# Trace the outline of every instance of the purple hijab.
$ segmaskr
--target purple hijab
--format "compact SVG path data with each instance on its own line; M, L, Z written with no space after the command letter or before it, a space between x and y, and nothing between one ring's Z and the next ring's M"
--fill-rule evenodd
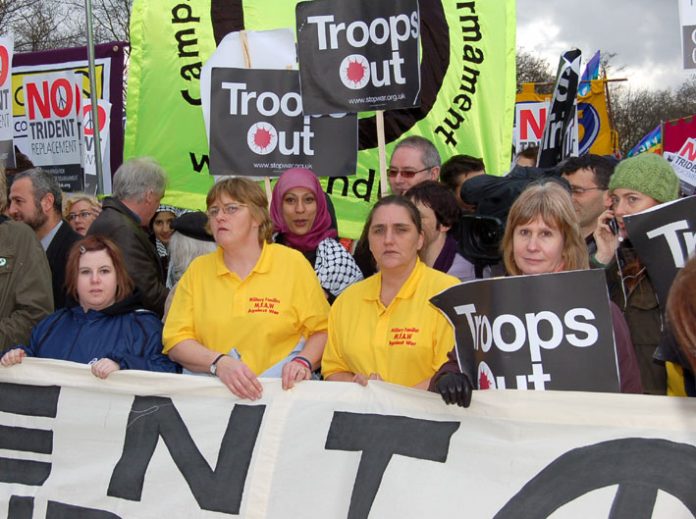
M311 170L303 168L293 168L285 171L279 178L273 189L272 201L270 211L275 230L283 235L284 242L289 246L303 252L307 252L315 250L320 242L328 237L336 238L337 234L336 229L332 227L331 217L328 210L325 196L317 177ZM306 188L315 195L317 209L315 219L309 232L303 235L298 235L290 232L284 218L282 209L284 195L290 190L299 187Z

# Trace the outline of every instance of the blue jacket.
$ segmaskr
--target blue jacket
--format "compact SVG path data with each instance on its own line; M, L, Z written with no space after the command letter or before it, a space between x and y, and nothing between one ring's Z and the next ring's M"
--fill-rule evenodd
M137 294L100 311L90 310L86 312L79 305L57 311L45 318L34 327L29 346L21 346L29 356L73 361L87 364L94 360L108 358L118 363L121 369L133 369L153 371L174 372L178 371L178 366L162 353L162 323L153 312L142 309Z

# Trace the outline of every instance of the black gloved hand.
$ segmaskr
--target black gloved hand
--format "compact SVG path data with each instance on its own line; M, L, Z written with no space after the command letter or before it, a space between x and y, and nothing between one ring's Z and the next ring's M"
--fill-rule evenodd
M467 375L457 372L450 372L443 375L438 378L435 384L437 390L447 404L456 404L464 408L469 407L471 400L473 387Z

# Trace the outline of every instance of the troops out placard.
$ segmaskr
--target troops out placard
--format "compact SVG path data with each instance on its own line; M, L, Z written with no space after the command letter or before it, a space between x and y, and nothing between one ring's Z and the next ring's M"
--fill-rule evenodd
M458 359L463 370L476 378L478 389L516 389L594 391L619 392L617 359L607 290L603 270L588 270L529 276L520 276L472 281L452 287L433 298L432 302L443 311L455 327Z
M354 174L357 160L357 118L355 114L336 114L329 116L303 116L303 102L299 92L299 75L298 71L213 68L211 83L210 154L210 173L217 175L278 176L286 169L294 167L309 168L317 175L330 177Z
M327 114L346 111L355 112L417 107L420 103L420 75L419 52L420 18L417 0L398 0L387 2L340 2L333 0L317 0L297 4L296 16L301 83L305 114Z
M667 296L672 283L679 270L683 267L696 248L696 198L688 197L670 203L664 204L640 213L624 217L624 221L629 238L641 261L645 265L661 305L666 304Z

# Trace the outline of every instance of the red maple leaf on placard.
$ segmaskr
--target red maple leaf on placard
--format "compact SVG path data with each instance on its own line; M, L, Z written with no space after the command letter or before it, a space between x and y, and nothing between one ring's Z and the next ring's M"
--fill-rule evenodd
M356 61L351 61L348 65L346 72L346 77L351 81L355 83L359 83L363 78L365 74L365 67L360 63Z
M485 372L482 372L479 377L479 389L481 390L490 389L491 386L491 382Z
M269 146L271 142L271 134L268 130L259 127L254 135L254 143L258 148L263 149Z

